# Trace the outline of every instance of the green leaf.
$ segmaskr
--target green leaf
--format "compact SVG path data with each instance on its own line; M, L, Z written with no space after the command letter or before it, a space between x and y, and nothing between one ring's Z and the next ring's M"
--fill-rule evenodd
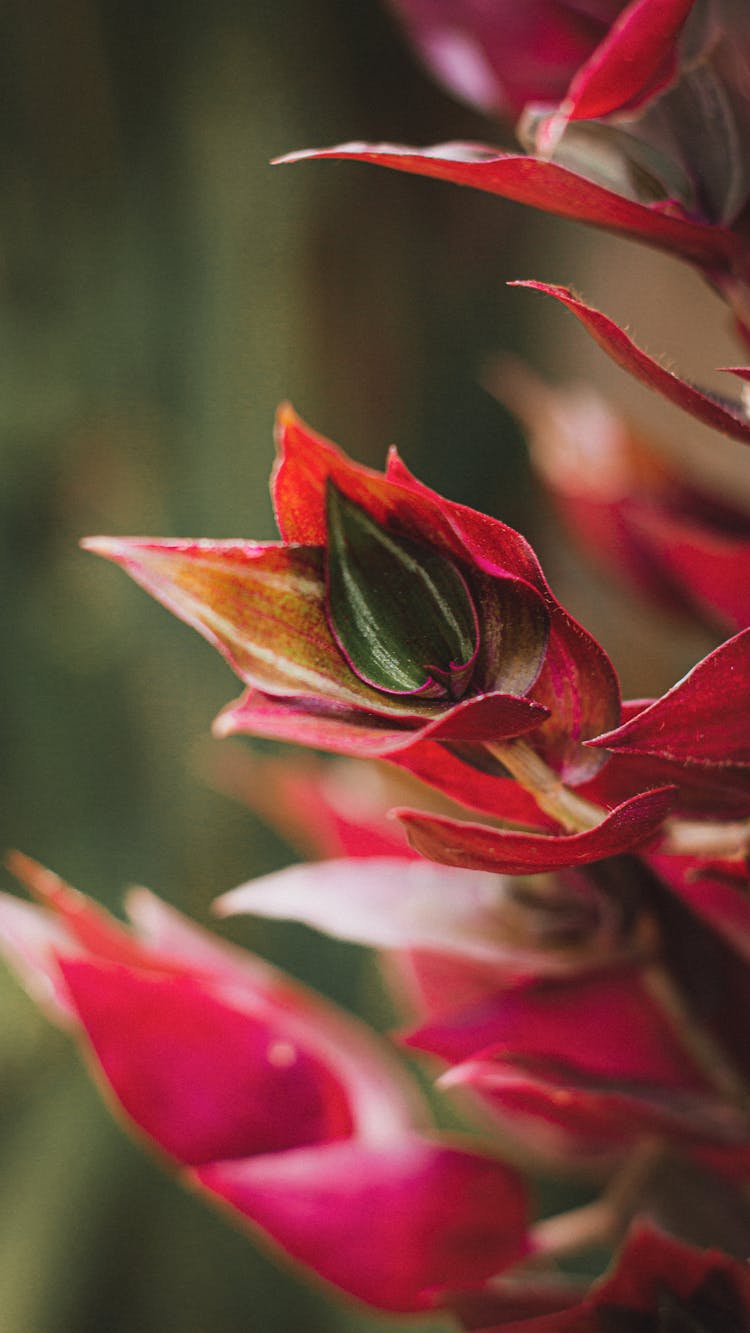
M327 610L332 632L353 671L363 680L385 693L418 694L425 698L461 698L469 686L479 646L478 619L469 589L457 567L440 553L422 543L379 526L370 515L329 481L327 491L328 557L327 584Z

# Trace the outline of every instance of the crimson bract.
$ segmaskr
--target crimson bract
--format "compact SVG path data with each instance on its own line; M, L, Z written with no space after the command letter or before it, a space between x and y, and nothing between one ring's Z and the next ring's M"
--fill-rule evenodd
M445 1288L476 1286L527 1251L525 1190L516 1174L495 1158L478 1153L466 1142L430 1136L427 1112L385 1047L356 1021L310 993L264 961L216 940L143 889L133 894L127 906L136 931L131 934L89 901L29 859L16 855L12 867L44 904L40 908L0 895L0 948L48 1015L80 1038L97 1074L134 1126L168 1157L184 1184L229 1207L236 1222L247 1222L308 1268L360 1300L391 1310L419 1310L436 1304Z

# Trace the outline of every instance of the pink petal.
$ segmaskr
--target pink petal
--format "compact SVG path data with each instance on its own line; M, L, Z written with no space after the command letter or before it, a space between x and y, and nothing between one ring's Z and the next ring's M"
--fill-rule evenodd
M238 887L218 899L214 906L220 916L247 914L299 921L333 936L380 948L415 949L455 955L480 963L499 966L518 960L519 952L514 934L508 884L502 877L438 866L428 861L373 857L367 861L341 859L309 865L297 865Z
M248 1042L258 1025L263 1025L285 1045L298 1049L314 1069L334 1071L359 1135L366 1138L400 1134L423 1119L424 1106L388 1047L364 1025L290 979L272 965L209 934L144 889L132 891L127 906L141 938L135 938L84 897L42 867L16 855L12 864L30 885L51 895L62 920L11 898L3 898L0 913L0 946L34 997L53 1006L52 1018L82 1019L75 998L63 978L64 968L81 968L81 999L91 1006L92 1024L98 1024L98 1005L148 1008L138 997L142 979L144 993L164 1000L163 1026L179 1019L174 998L187 986L189 1004L200 1007L200 997L205 995L209 1020L220 1024L225 1010L229 1027L247 1020ZM116 1066L118 1042L127 1074L128 1029L124 1013L111 1034ZM101 970L103 978L100 997L95 979ZM135 1115L139 1104L135 1088ZM75 921L77 936L70 927Z
M290 1039L281 1020L274 1023L229 1005L202 982L188 976L162 977L108 964L62 959L59 966L103 1073L128 1115L157 1145L182 1162L193 1164L266 1153L342 1137L352 1132L352 1118L344 1088L325 1065Z
M580 321L595 340L621 367L702 422L743 443L750 442L750 419L742 404L719 399L682 379L639 348L616 323L600 312L580 301L566 288L534 281L518 281L509 285L540 291L555 298L567 307Z
M501 1163L458 1148L425 1142L412 1131L421 1107L403 1092L401 1074L366 1030L262 963L210 938L141 890L132 901L133 915L145 936L136 961L112 961L110 933L99 931L104 957L75 941L75 955L58 958L59 975L91 1045L98 1069L129 1116L160 1148L195 1170L186 1173L216 1196L231 1202L292 1254L350 1292L389 1309L420 1309L433 1303L443 1288L477 1284L527 1251L525 1191L517 1176ZM40 929L39 911L9 914L12 948L35 966L51 937ZM54 905L61 911L88 911L80 898L53 881Z
M424 1106L389 1047L366 1026L315 993L297 983L267 961L216 937L143 888L128 896L128 911L145 943L154 950L181 959L188 975L205 977L217 998L279 1029L280 1035L334 1070L345 1087L359 1136L368 1139L386 1134L396 1136L424 1120Z
M340 1288L370 1304L390 1310L420 1310L435 1305L444 1289L476 1285L525 1254L525 1194L518 1177L499 1161L455 1148L438 1145L413 1137L377 1148L347 1140L315 1150L289 1152L252 1161L217 1163L195 1173L199 1182L265 1231L291 1255Z
M15 851L8 859L9 869L48 910L44 915L50 936L64 937L64 953L91 953L100 959L127 964L172 970L170 960L150 953L132 936L122 924L90 899L67 884L56 874L32 859Z
M381 955L380 961L387 987L395 995L399 1012L407 1013L411 1022L426 1022L433 1017L440 1018L458 1008L480 1003L496 993L499 985L516 981L519 975L528 977L529 967L516 968L512 965L499 972L497 965L480 965L452 955L412 951L399 951ZM547 973L543 962L534 961L540 976ZM554 973L561 969L554 967L549 954L545 961L550 961L550 971Z
M666 760L707 765L729 765L750 766L750 630L744 630L708 655L665 695L619 728L593 740L590 744L621 752L655 756Z
M496 993L482 1003L455 1012L408 1035L407 1044L455 1063L484 1051L483 1059L515 1055L526 1060L538 1057L557 1060L589 1076L629 1080L678 1089L706 1089L706 1083L676 1039L673 1030L643 984L639 970L632 967L594 975L522 985Z
M582 12L556 0L495 0L490 6L482 0L394 0L394 8L402 17L409 36L428 68L456 95L487 112L508 111L518 115L528 101L559 101L565 92L571 77L595 47L622 6L622 0L599 0Z
M633 202L550 161L505 153L484 145L454 142L423 149L397 145L354 142L323 150L306 150L277 159L282 163L313 159L343 159L372 163L419 175L424 175L476 188L565 217L576 219L640 240L710 270L729 270L741 250L738 239L726 228L690 221L675 204L652 207Z
M501 830L487 826L431 816L406 810L396 812L405 825L411 842L421 854L445 864L512 874L541 873L585 864L634 849L653 837L671 810L674 800L674 788L668 787L645 792L633 797L609 813L596 827L581 833L550 835Z
M38 1004L50 1021L64 1026L75 1020L75 1010L69 999L56 962L57 951L66 948L75 952L75 942L61 923L56 921L40 908L6 894L0 894L0 954L14 971L32 1000Z

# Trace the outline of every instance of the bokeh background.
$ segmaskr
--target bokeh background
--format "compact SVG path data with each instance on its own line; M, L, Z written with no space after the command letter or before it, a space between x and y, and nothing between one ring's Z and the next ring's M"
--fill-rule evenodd
M272 537L274 533L267 488L275 405L288 396L306 419L362 460L379 465L387 444L397 439L410 466L435 487L524 528L541 548L557 589L614 652L633 694L664 688L708 646L694 627L673 626L668 655L657 644L656 619L597 579L566 548L527 472L523 442L512 420L480 386L481 366L501 348L569 373L597 357L596 374L644 406L561 315L503 284L518 275L575 282L612 312L660 331L673 281L670 265L469 192L347 164L269 168L269 158L294 148L365 137L420 142L499 135L435 88L415 63L378 0L32 0L8 0L0 16L3 114L0 120L0 540L5 640L2 658L2 843L19 846L113 907L129 883L142 882L204 921L215 894L290 860L293 853L253 815L210 787L210 720L239 687L219 657L112 568L77 550L80 536L95 532ZM210 1333L402 1329L401 1323L350 1309L281 1268L163 1175L111 1122L66 1041L43 1025L8 976L0 976L0 1312L4 1333ZM393 1020L365 953L289 928L237 923L231 933L382 1027ZM689 371L698 355L673 303L668 314ZM632 272L647 272L636 302Z

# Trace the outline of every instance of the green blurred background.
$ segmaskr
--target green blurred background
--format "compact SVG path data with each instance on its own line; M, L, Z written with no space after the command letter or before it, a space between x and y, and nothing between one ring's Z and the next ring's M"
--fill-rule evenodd
M425 141L486 133L486 126L442 97L419 72L377 0L216 0L211 6L182 0L9 0L0 17L3 101L0 230L1 567L6 625L0 722L4 741L2 836L113 907L130 882L143 882L203 920L216 893L291 859L291 852L251 815L207 787L196 748L219 708L240 690L219 657L106 564L78 552L78 538L93 532L274 536L267 486L275 405L288 396L308 420L366 462L381 463L386 445L397 438L409 463L436 486L522 521L521 445L476 380L480 361L504 336L504 279L520 269L508 259L507 218L493 200L344 164L270 169L268 158L293 148L364 136ZM213 1330L371 1330L403 1326L347 1307L279 1268L167 1178L111 1123L67 1042L41 1022L9 977L0 974L0 1312L3 1333L209 1333ZM389 1020L364 954L299 931L239 925L232 933L381 1025Z

